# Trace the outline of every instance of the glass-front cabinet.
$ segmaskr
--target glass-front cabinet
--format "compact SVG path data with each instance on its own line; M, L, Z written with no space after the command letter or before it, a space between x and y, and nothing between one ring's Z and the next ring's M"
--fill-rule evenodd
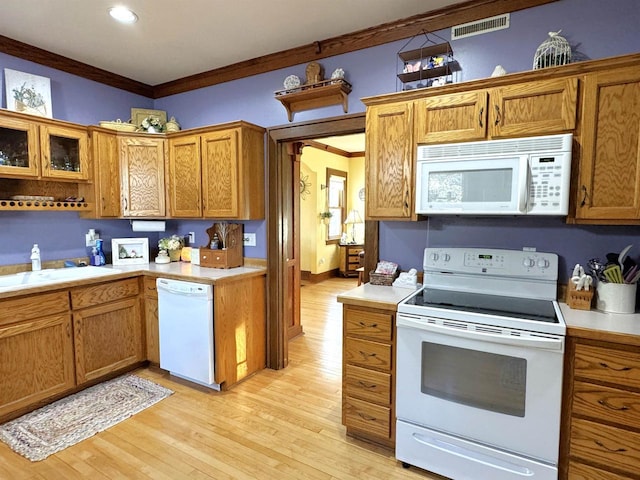
M86 129L78 126L55 123L47 123L29 119L22 115L3 113L0 117L0 177L37 178L45 178L75 181L89 179L88 136Z

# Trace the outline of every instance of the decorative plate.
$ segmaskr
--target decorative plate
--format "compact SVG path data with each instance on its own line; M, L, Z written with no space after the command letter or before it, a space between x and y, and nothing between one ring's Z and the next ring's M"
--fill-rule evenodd
M360 200L364 201L365 197L365 188L361 188L358 193L358 196Z
M287 89L291 89L296 88L300 86L301 82L299 77L295 75L290 75L285 78L284 83L284 87Z

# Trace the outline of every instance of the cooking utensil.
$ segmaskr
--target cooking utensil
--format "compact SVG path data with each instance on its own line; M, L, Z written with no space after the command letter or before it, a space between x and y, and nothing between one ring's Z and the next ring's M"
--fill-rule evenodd
M623 283L623 279L620 266L616 264L610 264L605 267L604 272L603 272L606 279L609 283Z
M623 269L624 271L624 261L627 256L628 253L633 246L631 243L630 245L626 246L620 253L618 257L618 263L622 271Z
M630 281L635 277L635 276L638 270L638 267L639 266L635 265L629 269L628 270L623 276L624 278L624 282L628 284L633 282Z
M591 275L599 280L605 280L603 274L604 266L601 261L597 258L593 258L588 261L588 265L590 270Z

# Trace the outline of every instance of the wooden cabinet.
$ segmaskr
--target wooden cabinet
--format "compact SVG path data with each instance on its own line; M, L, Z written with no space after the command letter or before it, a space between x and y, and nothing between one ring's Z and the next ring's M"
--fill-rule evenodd
M339 245L340 259L340 266L339 268L340 274L346 277L358 276L357 268L359 268L359 254L363 251L364 247L363 245L358 245L352 244L350 245Z
M76 378L78 385L135 364L144 360L142 333L142 319L139 293L139 278L116 281L71 289L71 302L73 314Z
M94 194L95 218L116 218L121 216L121 206L120 181L118 173L120 169L118 138L116 133L91 127L89 129L91 151L94 167L94 177L93 191L88 190L84 196Z
M165 163L167 143L166 139L147 134L141 134L134 136L122 136L118 139L120 154L120 184L122 199L122 217L162 217L166 216L165 201Z
M518 83L491 89L430 96L415 102L415 143L443 143L537 135L543 135L574 131L576 124L578 81L577 77Z
M82 126L60 121L44 119L14 112L3 111L0 115L0 177L11 178L42 178L67 181L83 181L90 179L90 171L87 129Z
M0 421L8 418L9 414L17 412L73 388L75 384L73 352L73 341L68 295L66 291L36 295L31 295L2 301L0 312Z
M263 219L265 214L264 207L264 129L244 122L235 123L195 130L185 135L172 135L169 140L169 180L170 214L174 217L194 217L245 220Z
M589 74L585 76L582 95L581 144L581 158L579 164L579 176L576 188L576 220L586 220L586 223L619 223L636 224L640 222L640 65Z
M610 479L637 478L640 455L640 354L637 348L618 344L572 338L568 344L566 365L570 370L566 372L564 417L565 433L561 451L566 452L565 465L561 465L561 478L578 479Z
M143 277L145 321L146 359L154 365L159 366L160 361L159 352L159 334L158 311L158 298L156 284L156 277Z
M413 218L414 178L413 105L407 102L368 106L366 113L366 151L365 155L366 201L365 219L374 220L396 219L405 220Z
M395 399L394 395L395 383L395 312L372 308L349 305L343 305L343 397L342 420L349 434L388 446L395 445Z

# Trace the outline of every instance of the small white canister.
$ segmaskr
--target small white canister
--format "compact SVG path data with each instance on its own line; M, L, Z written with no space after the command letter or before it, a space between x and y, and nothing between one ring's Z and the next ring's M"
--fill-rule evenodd
M608 283L602 282L598 282L597 289L597 309L609 313L635 313L636 297L637 284Z

